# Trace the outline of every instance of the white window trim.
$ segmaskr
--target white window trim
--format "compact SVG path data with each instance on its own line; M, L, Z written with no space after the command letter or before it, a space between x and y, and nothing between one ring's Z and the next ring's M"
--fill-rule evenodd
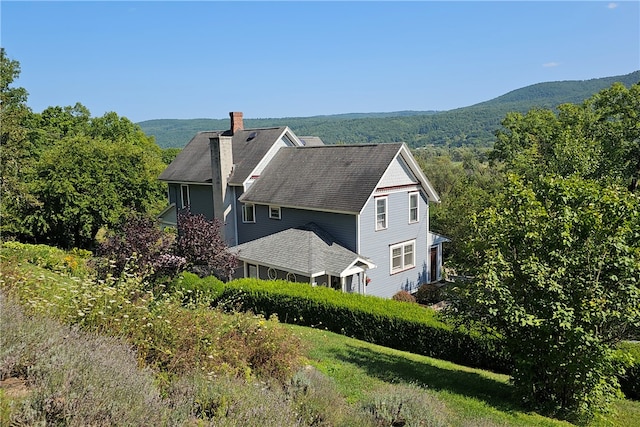
M242 206L242 222L245 223L254 223L256 222L255 217L255 205L252 203L244 203ZM247 217L246 212L247 214L246 208L247 210L250 206L251 208L252 216L252 220L248 220Z
M180 195L181 207L182 209L186 208L190 206L190 189L188 185L186 184L181 184L180 187ZM185 192L185 188L186 190L186 204L184 199Z
M374 200L375 201L374 206L375 229L377 231L384 230L388 228L388 220L389 222L388 213L388 196L382 196L380 197L375 197ZM385 210L384 213L384 226L379 226L378 217L378 201L384 201L384 206Z
M269 218L271 219L275 219L280 220L281 218L281 208L278 206L271 206L270 204L269 209ZM272 214L277 210L277 215Z
M409 222L410 224L419 222L420 218L419 205L419 192L410 192L409 194L408 192L409 198ZM412 214L411 216L412 210L411 201L415 196L416 201L416 205L415 209L416 213L416 220L412 219Z
M391 245L390 244L389 250L390 270L390 274L394 274L415 268L416 262L416 240L411 240ZM400 258L401 262L401 267L394 269L393 264L393 250L400 248L401 250ZM412 260L410 264L405 264L406 247L412 247Z

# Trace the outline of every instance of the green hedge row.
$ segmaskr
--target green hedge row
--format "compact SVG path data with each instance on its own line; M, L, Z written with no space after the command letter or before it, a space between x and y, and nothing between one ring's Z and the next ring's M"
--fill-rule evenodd
M338 292L332 289L282 281L265 281L253 279L238 279L225 284L221 300L231 309L249 311L266 316L276 314L282 322L320 328L384 346L451 361L457 363L507 373L511 367L510 359L498 340L454 328L442 322L435 311L418 305L368 296Z

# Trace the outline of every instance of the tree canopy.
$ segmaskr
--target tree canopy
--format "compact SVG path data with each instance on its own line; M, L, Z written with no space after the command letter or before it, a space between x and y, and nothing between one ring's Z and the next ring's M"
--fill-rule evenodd
M457 287L454 313L472 324L485 326L488 330L503 338L514 359L513 379L524 400L536 408L563 418L584 420L605 409L620 391L615 375L624 367L613 358L613 351L618 343L633 336L640 326L640 195L637 190L640 135L640 84L629 88L616 84L579 105L564 104L557 111L535 109L526 114L514 113L506 115L491 157L506 171L508 179L504 188L493 193L491 205L473 215L465 249L467 273L473 280Z
M2 130L2 231L5 237L13 237L65 247L92 248L96 232L102 227L114 227L130 208L143 212L158 211L165 202L164 184L156 179L165 166L162 158L163 154L152 137L146 136L139 126L113 112L107 113L101 117L92 118L88 109L79 103L72 106L47 108L41 113L34 113L26 106L27 94L24 89L10 86L20 73L19 63L7 58L3 48L1 55L2 84L0 85Z

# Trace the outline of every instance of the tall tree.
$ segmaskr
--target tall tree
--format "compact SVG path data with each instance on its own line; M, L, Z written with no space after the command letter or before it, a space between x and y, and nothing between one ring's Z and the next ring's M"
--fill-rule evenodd
M104 132L111 140L101 136L102 126L100 120L96 127L90 121L87 132L72 132L44 150L35 166L34 174L29 181L31 191L42 204L43 208L30 210L25 217L26 224L36 240L64 247L74 246L88 248L93 245L96 233L102 227L114 227L130 208L140 212L157 211L164 198L164 187L156 178L164 167L161 157L161 150L134 125L128 127L130 133L125 132L119 135ZM128 126L131 122L126 119L116 119ZM87 134L92 132L98 136L94 137Z
M26 233L21 221L22 217L21 212L28 206L37 206L37 200L29 193L25 184L25 173L30 166L32 148L27 136L27 131L32 114L26 103L28 94L24 88L11 86L20 75L20 65L18 61L9 59L4 48L0 48L0 194L2 198L0 205L0 231L3 236L20 236Z
M573 175L589 179L600 179L624 184L632 191L637 191L640 174L640 83L633 85L628 89L620 83L615 84L593 96L580 105L570 104L559 105L557 113L550 110L533 109L526 114L509 113L503 121L501 129L496 132L497 140L491 157L505 162L510 170L528 177L552 173L567 177Z
M565 178L543 177L530 184L512 174L503 197L495 206L478 215L470 241L473 250L468 257L476 263L471 271L475 279L471 284L459 288L458 313L473 321L486 325L503 338L514 359L513 380L523 399L536 408L560 417L583 420L606 408L620 391L616 378L620 368L613 358L614 345L629 336L631 328L640 326L640 197L623 187L603 185L599 182L575 177Z

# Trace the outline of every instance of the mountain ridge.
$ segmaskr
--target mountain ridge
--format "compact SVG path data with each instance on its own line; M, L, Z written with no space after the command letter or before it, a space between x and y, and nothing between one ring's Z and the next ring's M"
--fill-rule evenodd
M405 110L390 112L348 113L302 117L264 118L244 118L246 128L288 126L299 135L313 135L321 137L326 144L404 142L413 148L432 146L457 147L461 146L488 147L492 145L495 131L506 114L512 111L524 113L533 108L554 108L563 103L580 103L600 91L611 86L616 81L629 87L640 82L640 70L624 75L584 80L568 80L538 83L508 92L495 98L465 107L442 111L430 110L425 111ZM146 134L155 136L157 144L163 148L175 147L182 148L198 131L227 129L229 125L228 119L153 119L138 123Z

